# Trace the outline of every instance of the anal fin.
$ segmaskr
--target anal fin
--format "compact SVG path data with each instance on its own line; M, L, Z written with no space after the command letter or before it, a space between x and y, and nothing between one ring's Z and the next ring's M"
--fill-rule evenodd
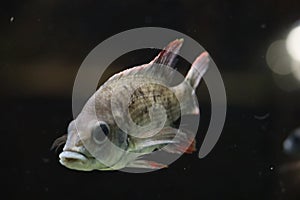
M185 153L190 154L196 151L196 142L193 136L190 134L183 132L180 130L178 130L178 132L173 140L176 142L171 143L164 147L163 146L163 150L169 153L175 153L180 154Z
M166 168L169 166L160 163L154 162L156 161L140 160L135 160L131 162L125 167L136 168L153 169L157 169Z

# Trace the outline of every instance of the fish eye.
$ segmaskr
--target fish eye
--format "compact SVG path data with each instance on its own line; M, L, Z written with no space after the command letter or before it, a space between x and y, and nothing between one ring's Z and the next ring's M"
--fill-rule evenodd
M95 142L98 143L102 143L106 138L110 131L109 127L106 123L101 121L102 122L97 122L95 126L92 131L92 136Z

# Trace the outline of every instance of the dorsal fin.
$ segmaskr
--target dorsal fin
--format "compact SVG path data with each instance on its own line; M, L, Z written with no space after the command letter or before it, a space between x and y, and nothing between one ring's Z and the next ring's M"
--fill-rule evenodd
M172 67L172 64L180 49L182 45L184 40L182 39L176 39L167 45L150 63L134 67L131 68L118 73L114 75L107 80L105 84L108 84L109 82L117 80L123 77L129 76L132 75L144 75L148 77L155 77L155 78L163 81L168 80L171 76L170 72L172 71L168 68L164 66L167 66Z
M177 39L168 44L158 55L158 56L153 59L150 63L153 63L160 64L172 67L173 62L179 51L183 43L184 39L182 37L181 39Z

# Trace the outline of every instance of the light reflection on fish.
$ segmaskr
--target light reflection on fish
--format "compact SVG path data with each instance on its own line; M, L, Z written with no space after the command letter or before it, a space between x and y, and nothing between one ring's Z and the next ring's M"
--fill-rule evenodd
M53 147L57 147L65 143L63 151L59 156L61 164L71 169L86 171L95 170L115 170L127 167L153 169L167 167L166 165L152 161L143 160L139 157L135 157L131 156L130 152L137 152L140 154L146 155L165 146L163 150L169 153L191 153L196 150L194 137L174 127L174 122L180 118L182 114L199 114L198 104L193 99L188 98L193 94L201 79L207 70L209 65L209 57L207 52L202 53L194 62L191 67L183 82L176 86L169 88L156 82L164 83L170 76L167 71L162 68L165 66L172 66L175 57L182 45L184 39L177 39L164 48L153 61L147 64L125 70L113 76L101 86L87 102L78 117L69 124L67 137L66 135L59 138L54 142ZM113 88L123 88L117 95L117 103L122 104L122 92L126 93L131 88L136 87L137 89L131 94L128 110L133 123L140 127L147 126L153 120L159 124L163 120L164 122L158 133L153 134L158 127L153 126L147 129L139 129L138 133L134 133L137 129L128 129L130 133L126 133L124 130L120 129L112 112L111 107L111 101L113 97ZM154 104L162 106L166 113L165 119L160 119L160 115L150 116L150 109ZM101 152L101 159L94 158L84 144L94 147L96 151ZM112 150L108 144L108 140L115 145L124 150L122 153ZM119 118L122 124L127 125L126 116L122 116L121 110ZM97 120L92 119L93 110L96 110ZM158 114L161 107L156 107ZM142 137L133 137L136 134Z

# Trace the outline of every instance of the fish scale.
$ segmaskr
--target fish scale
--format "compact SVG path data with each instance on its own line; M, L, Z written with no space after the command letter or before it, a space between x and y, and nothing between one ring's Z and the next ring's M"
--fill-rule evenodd
M163 106L166 112L167 118L166 125L168 125L172 122L177 120L180 116L180 105L173 91L166 87L162 85L154 83L150 83L142 86L136 89L131 96L131 100L129 106L129 112L132 119L137 125L142 126L146 125L151 122L150 116L149 114L149 110L152 106L159 105ZM155 119L160 119L160 116L154 116ZM153 114L155 115L155 111Z

